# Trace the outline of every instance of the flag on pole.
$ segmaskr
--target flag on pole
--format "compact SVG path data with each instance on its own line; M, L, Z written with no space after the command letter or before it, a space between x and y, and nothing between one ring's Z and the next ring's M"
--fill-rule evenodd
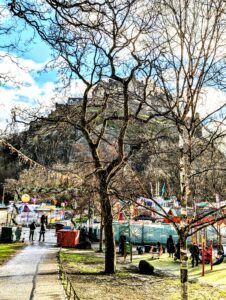
M166 185L164 181L161 192L161 197L164 197L164 195L166 191Z

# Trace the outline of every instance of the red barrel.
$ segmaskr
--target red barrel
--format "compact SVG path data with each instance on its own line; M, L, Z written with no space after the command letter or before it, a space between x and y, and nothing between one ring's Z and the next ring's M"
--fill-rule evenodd
M62 235L61 230L58 230L57 233L57 245L60 246L61 246L61 241Z

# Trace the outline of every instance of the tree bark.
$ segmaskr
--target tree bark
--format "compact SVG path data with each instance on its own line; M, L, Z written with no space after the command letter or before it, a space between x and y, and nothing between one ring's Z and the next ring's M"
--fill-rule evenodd
M188 265L187 246L187 240L186 236L182 230L179 237L180 239L180 256L181 260L180 269L181 290L181 299L183 300L187 300L188 298Z
M188 300L188 290L187 286L188 282L188 266L187 245L187 236L185 232L185 228L187 220L187 207L190 195L190 186L188 176L188 163L187 158L185 153L186 153L188 145L188 140L184 130L181 130L179 134L180 161L180 179L181 201L181 219L179 236L180 242L180 269L181 291L181 300Z
M104 224L105 242L105 273L110 274L115 273L116 267L116 263L115 242L113 226L113 216L112 209L109 196L107 192L107 185L106 178L107 180L105 173L100 172L99 174L100 186L100 195L102 210Z
M104 205L105 207L103 210L104 216L104 220L105 240L105 271L108 275L109 274L115 273L116 268L116 264L115 245L114 235L113 224L113 217L109 215L111 214L112 215L111 211L111 207L107 202L106 200Z

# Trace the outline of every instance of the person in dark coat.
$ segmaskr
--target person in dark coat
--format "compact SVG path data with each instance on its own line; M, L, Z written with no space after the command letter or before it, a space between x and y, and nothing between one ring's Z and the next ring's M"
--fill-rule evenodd
M120 252L123 257L125 250L126 236L122 234L120 235L119 244L119 254Z
M41 226L40 230L39 241L41 241L41 237L43 237L43 243L45 240L45 234L46 228L45 223L42 223Z
M169 235L168 239L167 240L166 246L167 248L167 252L169 253L169 257L173 257L173 255L175 252L175 246L174 241L172 237L172 235Z
M196 262L196 266L198 266L199 258L199 253L200 255L199 251L199 247L198 246L194 241L191 247L190 246L190 251L192 259L192 267L194 267L194 262Z
M41 224L45 224L47 227L48 221L48 217L44 215L42 215L41 218L40 222L41 220Z
M180 242L178 239L178 243L177 241L174 257L174 260L180 259Z
M32 222L29 226L30 230L29 239L29 241L34 241L34 235L36 227L35 222Z

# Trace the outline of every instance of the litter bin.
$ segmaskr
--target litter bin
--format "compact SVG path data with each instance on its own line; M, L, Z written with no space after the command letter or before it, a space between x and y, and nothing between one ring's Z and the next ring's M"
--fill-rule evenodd
M79 244L79 239L80 231L78 230L68 230L62 229L57 232L57 244L62 247L74 247Z
M56 231L56 235L58 231L64 228L64 224L58 223L56 223L55 225Z
M12 227L2 227L1 238L1 242L6 243L12 243L13 240L12 235Z

